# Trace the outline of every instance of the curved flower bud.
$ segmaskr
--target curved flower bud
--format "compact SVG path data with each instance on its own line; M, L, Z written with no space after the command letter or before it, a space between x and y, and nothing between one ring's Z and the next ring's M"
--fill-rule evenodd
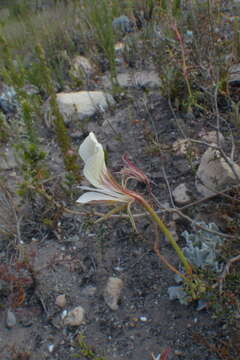
M126 182L131 178L136 180L147 185L148 190L151 190L150 181L148 177L138 168L129 160L127 153L125 153L122 157L123 162L125 166L124 167L120 172L122 175L126 176Z

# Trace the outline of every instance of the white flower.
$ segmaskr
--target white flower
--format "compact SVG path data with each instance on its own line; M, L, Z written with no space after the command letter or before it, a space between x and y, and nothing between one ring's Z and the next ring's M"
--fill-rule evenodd
M102 146L97 140L93 132L91 132L81 145L79 149L79 153L85 164L83 172L86 178L94 187L81 186L81 189L89 191L80 196L80 197L77 201L78 203L85 204L93 202L121 202L125 203L130 204L136 199L137 194L127 189L121 185L117 183L108 170L106 166L104 155L104 151Z

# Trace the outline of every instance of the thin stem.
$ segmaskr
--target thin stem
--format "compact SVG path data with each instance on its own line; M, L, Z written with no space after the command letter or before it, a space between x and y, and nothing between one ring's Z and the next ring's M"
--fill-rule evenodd
M146 200L139 196L138 200L145 209L149 214L151 217L157 224L172 246L176 252L187 274L192 274L192 269L181 249L177 244L172 235L165 225L154 210L153 209Z

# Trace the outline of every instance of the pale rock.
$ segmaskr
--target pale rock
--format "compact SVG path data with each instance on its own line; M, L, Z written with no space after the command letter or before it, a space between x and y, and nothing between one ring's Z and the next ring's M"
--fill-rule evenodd
M17 162L16 162L13 150L10 148L6 148L5 152L1 152L0 157L0 169L3 170L9 170L13 169L17 167Z
M117 81L120 87L125 88L140 88L155 89L159 89L161 86L161 81L157 72L153 71L134 71L132 72L124 72L117 75ZM111 88L112 85L110 79L107 77L104 78L104 86L107 88Z
M51 354L53 352L54 348L54 344L49 344L48 346L48 350Z
M122 42L117 42L114 46L115 52L116 59L115 57L116 66L117 65L124 65L125 61L123 55L123 53L125 49L125 44Z
M178 214L180 213L174 212L172 215L173 222L175 222L181 219L181 216Z
M199 135L202 141L206 142L210 144L213 143L213 144L217 144L217 131L211 131L207 132L203 130L204 131L201 131ZM219 145L222 146L224 145L225 139L224 141L224 136L219 131Z
M112 26L115 31L118 31L124 34L129 33L133 31L133 24L131 20L126 16L124 15L122 15L116 18L112 21Z
M239 63L237 64L233 64L228 70L228 85L231 87L239 87L240 85L240 65Z
M198 169L196 175L196 187L201 195L206 196L210 196L215 194L216 192L224 190L225 188L238 183L239 181L226 161L221 155L219 151L212 148L208 148L203 155ZM231 163L240 179L240 167L229 158L228 159Z
M14 114L20 110L20 106L18 101L17 98L16 90L11 86L6 85L2 83L0 85L0 108L3 112L6 116L6 114L10 115Z
M240 80L240 63L236 64L233 64L228 70L228 77L227 82L228 88L228 92L231 98L236 102L240 101L239 100L239 96ZM235 21L235 19L236 18L232 17L232 21Z
M59 295L56 297L55 304L60 307L63 308L65 307L66 303L66 298L65 294L60 294L62 295Z
M76 56L73 60L71 71L71 74L76 78L80 76L80 75L84 75L85 77L89 77L93 75L94 71L94 69L90 62L86 57L82 56Z
M6 316L6 327L10 329L14 327L15 326L17 322L15 314L10 310L8 308Z
M185 183L181 183L183 184L178 185L174 190L172 194L176 203L180 204L178 205L183 205L189 203L191 200L190 196L188 194L188 190Z
M84 310L81 306L79 306L70 311L64 319L64 323L65 325L74 326L78 326L82 324L83 323L85 311Z
M118 302L120 297L121 291L123 287L123 281L119 278L114 277L110 277L108 280L106 287L104 291L104 299L108 306L113 310L117 310L119 306L118 307Z
M124 50L125 48L125 44L123 42L119 41L120 42L117 42L114 46L116 56L120 56Z
M102 91L78 91L80 92L60 93L57 94L57 102L61 113L64 119L65 124L69 123L73 120L83 120L91 117L98 112L103 112L107 110L109 106L115 104L113 97L109 94ZM45 106L45 121L48 126L49 124L49 114L50 116L50 124L51 122L51 112L48 100Z

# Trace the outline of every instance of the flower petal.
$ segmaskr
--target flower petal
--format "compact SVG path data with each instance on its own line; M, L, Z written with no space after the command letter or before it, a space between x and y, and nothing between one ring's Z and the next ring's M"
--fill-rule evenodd
M118 199L118 198L122 198L120 199L124 200L124 198L126 202L133 199L132 198L132 197L124 193L118 192L109 188L106 187L101 189L99 188L94 188L86 186L81 186L78 188L84 189L82 190L87 190L102 193L112 196Z
M90 132L89 135L88 135L80 146L79 150L79 154L80 156L83 160L86 163L90 157L91 158L95 153L95 149L96 145L100 145L97 140L95 134L92 132Z
M79 153L81 157L85 163L85 166L83 171L84 175L90 183L96 187L100 188L104 187L102 180L107 172L105 161L104 151L102 146L97 140L93 132L91 132L81 145L79 149Z
M80 197L77 201L78 203L85 204L93 202L104 201L109 202L107 201L121 202L125 202L125 201L110 195L98 192L87 192L80 196Z

